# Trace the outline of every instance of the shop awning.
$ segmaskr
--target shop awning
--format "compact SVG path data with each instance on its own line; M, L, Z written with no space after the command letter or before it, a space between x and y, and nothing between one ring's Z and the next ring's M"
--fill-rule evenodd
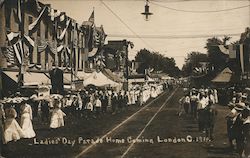
M101 72L94 72L86 79L85 79L83 83L84 83L84 86L93 85L98 87L109 86L114 87L119 86L119 83L113 81L108 78Z
M43 73L30 72L26 72L24 75L24 85L43 85L41 84L46 85L51 84L50 79L50 78Z
M32 72L26 72L23 76L24 85L37 85L46 84L50 84L50 80L44 73ZM5 74L14 81L17 82L18 82L18 74L19 74L18 72L10 71L4 71Z

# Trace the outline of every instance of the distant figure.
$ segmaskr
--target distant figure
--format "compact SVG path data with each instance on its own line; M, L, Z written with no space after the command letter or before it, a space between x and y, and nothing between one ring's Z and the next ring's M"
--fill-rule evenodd
M36 134L35 133L33 129L32 120L33 119L31 106L29 104L25 103L24 102L21 106L21 127L23 131L24 137L25 138L31 138L35 137Z
M59 108L60 106L60 102L59 100L55 100L54 107L52 108L54 108L52 112L50 127L50 128L55 129L61 127L65 126L64 125L64 117L67 115Z
M183 107L184 106L185 113L188 114L190 105L190 98L188 94L186 94L185 96L184 103Z

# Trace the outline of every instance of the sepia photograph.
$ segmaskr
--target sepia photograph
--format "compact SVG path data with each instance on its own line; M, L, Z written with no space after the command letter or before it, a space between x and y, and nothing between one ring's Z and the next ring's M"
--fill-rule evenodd
M0 158L250 158L250 0L0 0Z

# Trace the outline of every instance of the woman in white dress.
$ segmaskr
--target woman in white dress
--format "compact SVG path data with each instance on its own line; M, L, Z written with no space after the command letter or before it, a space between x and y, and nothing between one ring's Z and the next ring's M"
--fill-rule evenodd
M32 109L30 105L26 103L25 102L22 106L21 104L21 127L23 131L24 135L24 138L31 138L35 137L36 134L35 133L33 129L32 120Z
M17 117L17 113L14 108L9 108L5 110L5 114L6 118L4 126L4 143L7 144L9 142L14 140L15 141L20 140L18 139L23 138L24 134L23 131L15 119Z
M64 117L67 115L59 108L60 106L60 102L59 100L55 100L53 112L52 110L52 113L50 127L50 128L55 129L61 127L65 126L64 125Z

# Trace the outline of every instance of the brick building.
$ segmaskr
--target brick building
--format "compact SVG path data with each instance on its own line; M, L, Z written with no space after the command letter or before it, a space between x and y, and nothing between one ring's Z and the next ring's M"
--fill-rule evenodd
M41 3L36 0L5 0L0 6L0 67L7 76L16 81L21 67L24 74L24 84L27 82L36 82L39 84L50 84L48 73L53 68L58 67L64 70L65 74L65 81L69 82L71 74L72 72L74 80L80 79L83 74L85 66L88 61L88 54L93 48L89 47L97 47L102 45L95 46L97 45L90 46L89 42L100 43L103 45L105 38L98 36L105 33L100 31L104 28L99 28L99 34L95 34L96 27L86 27L70 17L67 16L65 12L61 12L53 8L48 4ZM33 76L32 79L28 76Z

